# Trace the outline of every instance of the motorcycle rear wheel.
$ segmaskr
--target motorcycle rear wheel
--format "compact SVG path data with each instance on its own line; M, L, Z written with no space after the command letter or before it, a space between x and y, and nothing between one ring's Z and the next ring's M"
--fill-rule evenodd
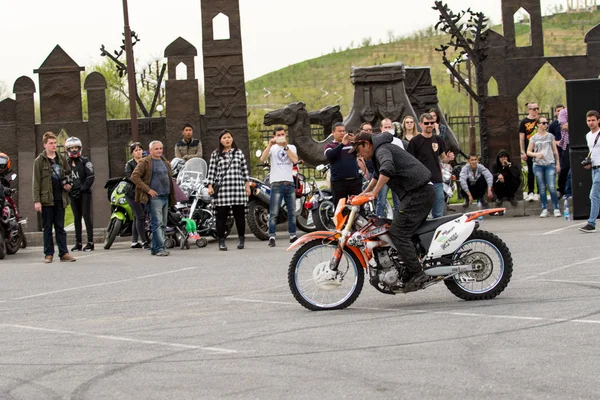
M268 206L264 205L263 203L256 200L253 200L248 203L248 212L247 219L248 225L253 234L260 240L264 241L269 239L268 225L269 215L269 211Z
M121 230L122 222L119 218L112 218L109 223L106 234L107 235L105 241L104 245L104 249L107 250L111 247L114 241Z
M0 228L0 259L4 259L5 258L7 253L6 250L6 245L4 237L4 233Z
M6 253L10 255L17 253L21 245L20 235L16 234L18 235L12 236L9 240L5 240L6 244Z
M312 311L344 309L352 304L358 297L362 290L364 282L364 272L360 262L355 255L345 250L344 251L337 270L344 275L339 286L322 281L317 280L320 267L325 263L329 263L337 247L337 242L324 243L322 239L315 239L304 244L294 255L290 263L288 271L288 281L290 289L296 300L303 306Z
M461 263L479 266L481 270L459 274L451 278L444 280L445 286L456 296L465 300L485 300L495 298L506 288L511 278L513 269L513 261L510 251L505 243L497 236L487 231L475 230L466 242L456 250L455 255L468 250L472 250L462 258Z
M311 214L312 214L311 210L304 209L304 204L302 204L302 209L301 214L297 216L296 221L297 227L301 230L307 233L313 232L317 230L317 228ZM309 224L309 219L312 219L311 224Z

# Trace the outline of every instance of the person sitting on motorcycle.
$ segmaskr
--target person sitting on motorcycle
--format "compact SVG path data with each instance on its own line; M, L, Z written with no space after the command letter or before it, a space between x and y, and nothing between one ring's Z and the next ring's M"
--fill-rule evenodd
M416 230L426 218L435 200L435 187L430 183L431 173L424 165L409 153L393 143L393 135L387 132L382 133L374 136L365 132L357 135L352 142L352 151L356 152L366 160L373 160L375 171L373 178L362 195L376 197L386 184L401 199L398 209L394 214L390 230L391 239L406 267L403 279L405 292L417 290L427 280L427 276L423 271L416 252L412 237Z
M487 168L479 163L479 156L475 153L469 153L468 162L462 167L459 178L461 188L464 199L463 207L468 207L474 200L478 200L482 206L487 207L488 203L485 197L487 192L487 197L492 198L493 194L492 188L493 184L493 175Z

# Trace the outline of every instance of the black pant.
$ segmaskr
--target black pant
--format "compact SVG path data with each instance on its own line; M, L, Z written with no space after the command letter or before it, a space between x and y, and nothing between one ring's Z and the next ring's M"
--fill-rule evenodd
M45 256L54 256L54 243L52 235L52 229L54 229L60 257L68 253L67 244L67 235L64 226L65 209L64 211L62 200L54 201L54 206L43 206L42 209L43 233L44 251Z
M493 186L493 189L497 199L501 200L507 198L511 200L514 198L515 194L518 189L520 183L520 179L511 176L507 174L508 175L504 175L504 182L496 181Z
M401 199L398 211L394 215L390 230L390 236L401 258L411 272L418 272L421 268L416 252L415 246L412 240L412 236L416 230L426 218L434 203L436 195L436 191L433 185L427 184L422 188L409 192Z
M220 239L224 239L225 235L227 219L228 218L230 209L232 209L239 238L245 236L245 205L232 205L230 206L222 206L216 207L216 225L217 237Z
M560 159L560 166L561 170L558 177L558 185L557 190L562 194L564 194L567 180L567 177L570 170L570 156L569 147L568 145L564 151L561 147L558 147L558 151Z
M482 198L486 195L487 189L487 183L484 176L482 174L475 183L471 183L468 179L467 181L467 185L473 199L478 200ZM461 191L464 198L468 198L468 195L464 191L461 185Z
M333 194L333 200L336 208L340 199L344 199L351 195L359 195L362 191L362 179L360 178L346 180L344 179L331 181L332 190Z
M70 197L71 203L71 207L74 218L76 241L77 245L82 243L82 226L81 219L83 218L85 223L88 243L93 243L93 226L91 216L91 192L81 193L77 198Z
M531 157L527 157L527 165L528 169L527 176L527 193L535 193L535 174L533 170L533 158Z
M134 198L127 197L128 204L132 210L134 216L134 220L132 226L132 243L136 243L140 240L143 242L147 242L147 238L145 230L146 211L145 210L144 204L139 203L135 202Z

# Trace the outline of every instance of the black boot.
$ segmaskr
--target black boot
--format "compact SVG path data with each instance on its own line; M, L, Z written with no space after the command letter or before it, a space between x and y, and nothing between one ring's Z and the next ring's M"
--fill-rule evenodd
M94 251L94 243L90 241L86 245L83 249L84 252Z
M82 251L82 247L83 248L81 243L76 243L74 247L72 249L71 247L71 252L78 251Z
M403 280L404 284L404 289L402 290L406 293L418 290L422 288L422 285L430 278L421 270L419 271L408 271Z
M222 238L218 239L219 243L219 250L223 251L227 251L227 247L225 243L225 239L224 238L220 239Z
M237 249L244 249L245 239L245 237L241 236L240 235L237 247Z

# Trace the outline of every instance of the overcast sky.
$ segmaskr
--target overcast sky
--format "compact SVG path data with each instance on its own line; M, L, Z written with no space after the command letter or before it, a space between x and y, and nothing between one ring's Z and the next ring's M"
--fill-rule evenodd
M390 30L396 35L406 34L436 23L439 15L431 8L433 1L381 0L358 1L354 0L240 0L245 71L247 80L301 61L327 54L334 48L346 48L351 42L360 43L363 38L386 39ZM30 76L37 84L38 80L32 69L38 68L57 43L81 66L87 66L101 61L99 48L102 43L110 50L119 48L123 26L122 0L91 1L87 0L0 0L2 19L0 26L0 78L11 90L15 80L22 75ZM201 54L200 0L129 0L130 26L142 39L134 48L136 58L144 60L161 55L167 45L180 36L193 43ZM476 11L482 11L496 23L501 23L501 0L447 0L448 5L455 11L471 7ZM555 4L566 4L566 0L541 0L542 11L545 15ZM198 70L202 64L199 56L196 60Z

